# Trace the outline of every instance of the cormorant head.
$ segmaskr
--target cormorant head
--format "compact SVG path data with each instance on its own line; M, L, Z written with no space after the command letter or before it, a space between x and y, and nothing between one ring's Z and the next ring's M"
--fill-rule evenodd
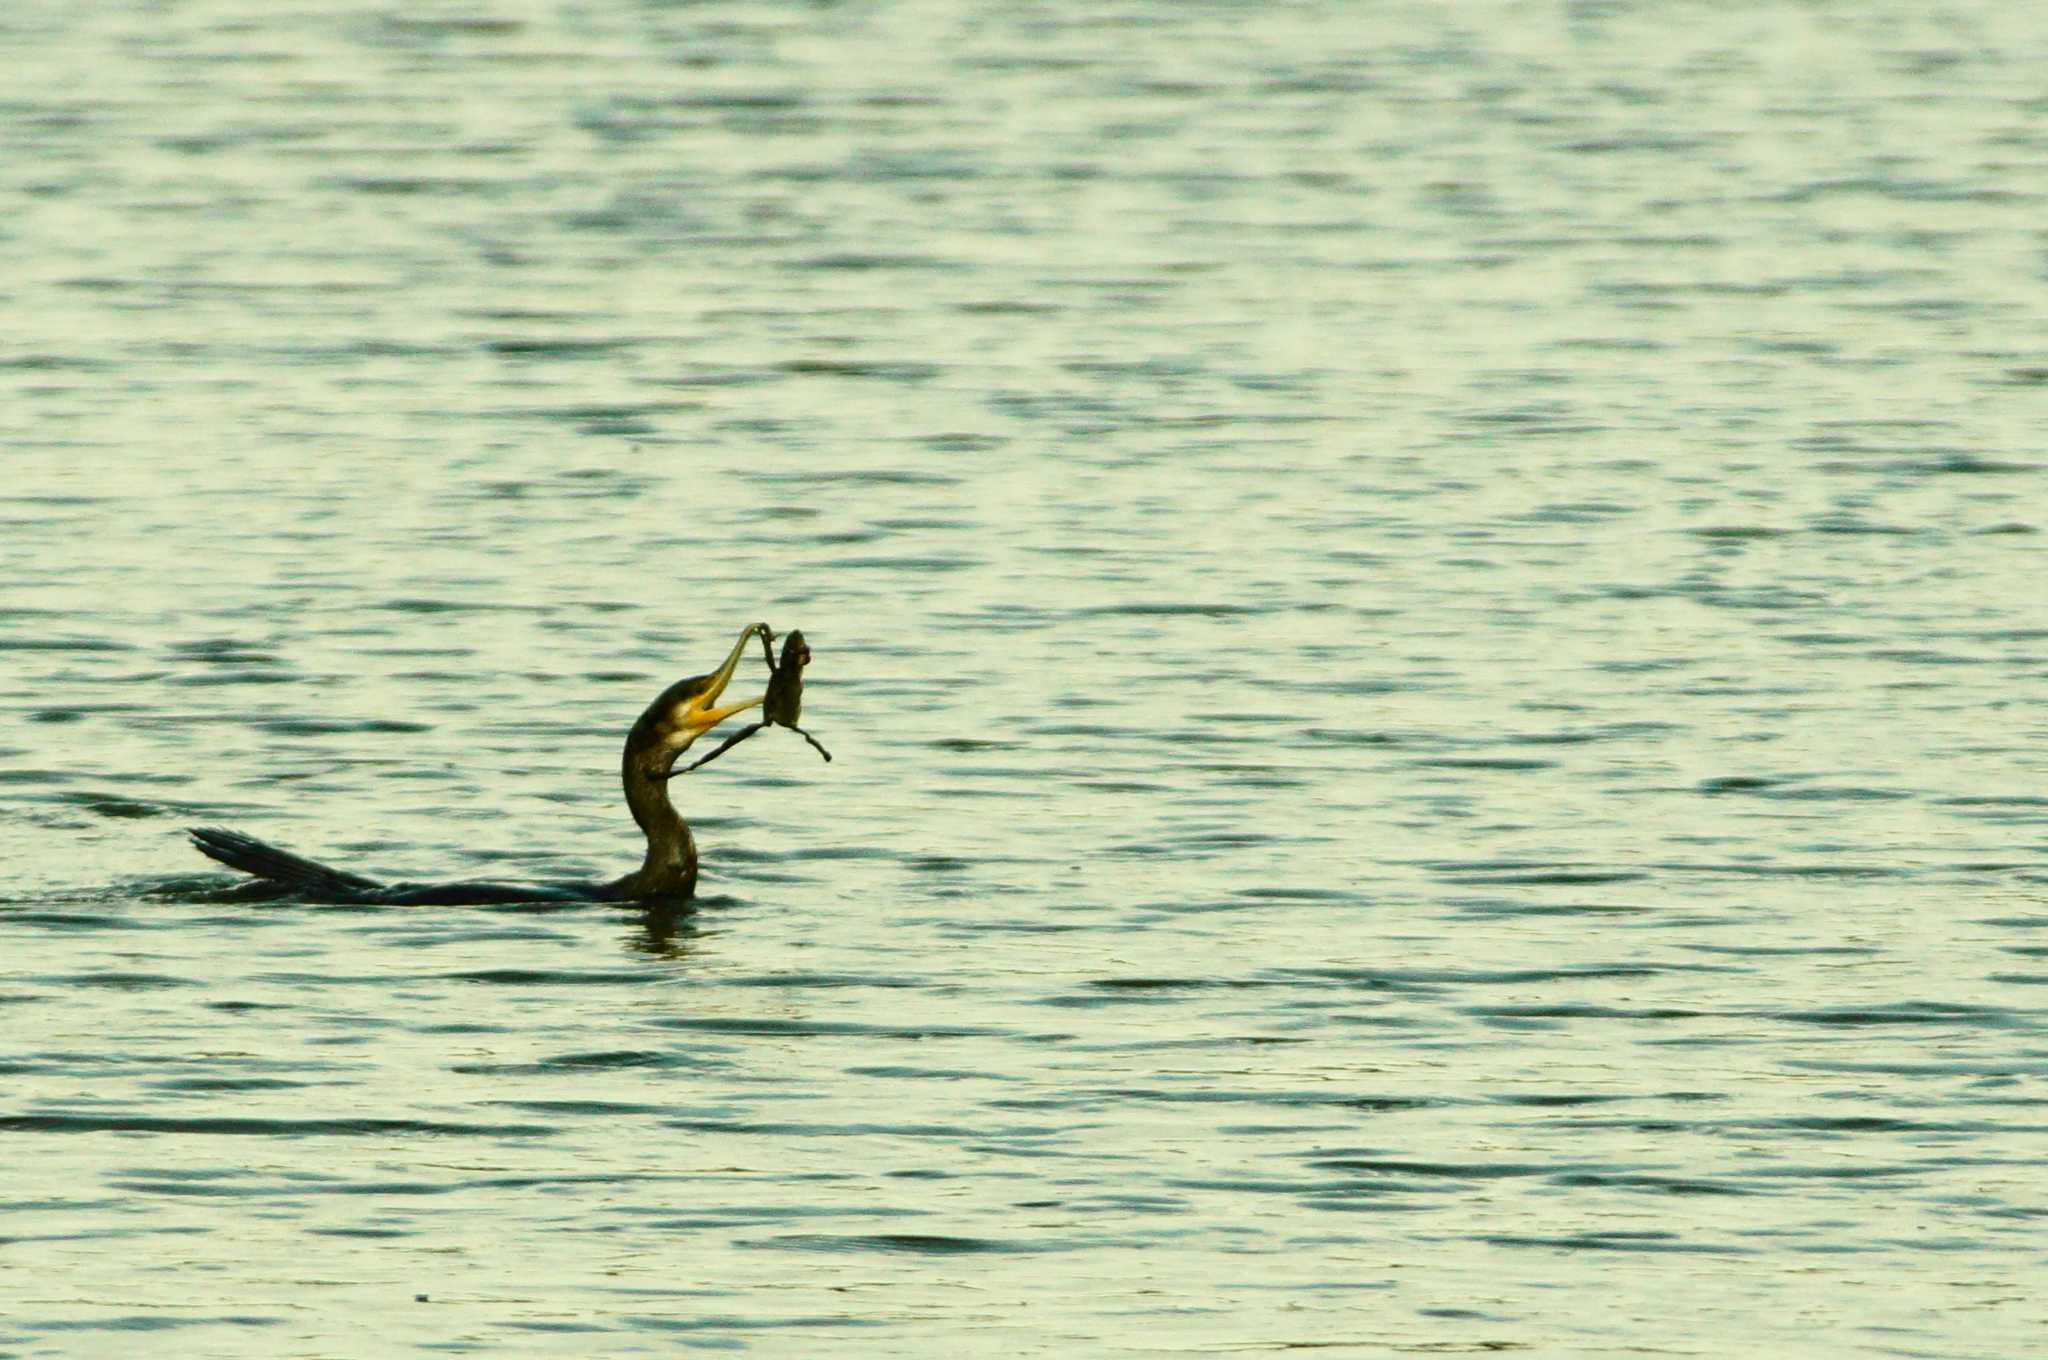
M762 704L762 697L724 706L718 703L738 666L745 644L758 630L765 631L765 625L757 625L742 636L741 642L720 669L709 674L685 678L668 687L639 717L628 736L625 757L628 766L655 780L667 778L677 758L700 736L728 718Z

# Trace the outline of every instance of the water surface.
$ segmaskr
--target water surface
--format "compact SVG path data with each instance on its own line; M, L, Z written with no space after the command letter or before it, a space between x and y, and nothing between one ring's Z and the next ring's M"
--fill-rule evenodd
M492 1354L1133 1355L1271 1352L2016 1356L2040 1335L2048 1135L2048 780L2044 778L2044 173L2039 34L2018 6L1214 5L567 5L305 9L209 3L28 9L0 22L6 336L0 343L0 1005L10 1023L0 1066L0 1354ZM620 735L661 686L713 664L756 617L811 639L805 719L838 760L770 732L689 779L681 795L706 856L699 911L360 909L228 904L180 829L220 823L392 878L616 876L639 852L615 786Z

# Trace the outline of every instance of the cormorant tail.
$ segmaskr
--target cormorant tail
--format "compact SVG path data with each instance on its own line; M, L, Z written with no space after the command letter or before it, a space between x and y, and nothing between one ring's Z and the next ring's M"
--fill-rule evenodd
M283 885L294 891L330 899L348 900L378 891L382 885L367 877L335 869L301 857L240 833L218 828L190 828L189 834L195 847L209 857L235 869Z

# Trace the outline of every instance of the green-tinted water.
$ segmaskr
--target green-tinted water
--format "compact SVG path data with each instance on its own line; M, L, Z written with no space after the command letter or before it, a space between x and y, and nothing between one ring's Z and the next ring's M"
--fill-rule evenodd
M2040 1336L2048 901L2044 576L2044 41L2024 7L930 3L300 7L218 3L25 7L0 20L0 134L0 941L2 1354L630 1354L704 1347L789 1355L1375 1353L2018 1356ZM218 823L392 877L607 877L638 862L615 776L624 727L665 683L711 665L756 617L810 637L804 716L838 760L772 731L687 780L707 881L697 914L252 907L194 900L184 825Z

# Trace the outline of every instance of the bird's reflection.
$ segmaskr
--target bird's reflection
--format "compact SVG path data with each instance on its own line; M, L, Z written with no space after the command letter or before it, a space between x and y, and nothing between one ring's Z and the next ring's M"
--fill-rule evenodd
M695 941L700 933L695 906L686 900L651 902L634 917L634 926L624 935L624 946L629 951L670 960L687 960L695 951Z

